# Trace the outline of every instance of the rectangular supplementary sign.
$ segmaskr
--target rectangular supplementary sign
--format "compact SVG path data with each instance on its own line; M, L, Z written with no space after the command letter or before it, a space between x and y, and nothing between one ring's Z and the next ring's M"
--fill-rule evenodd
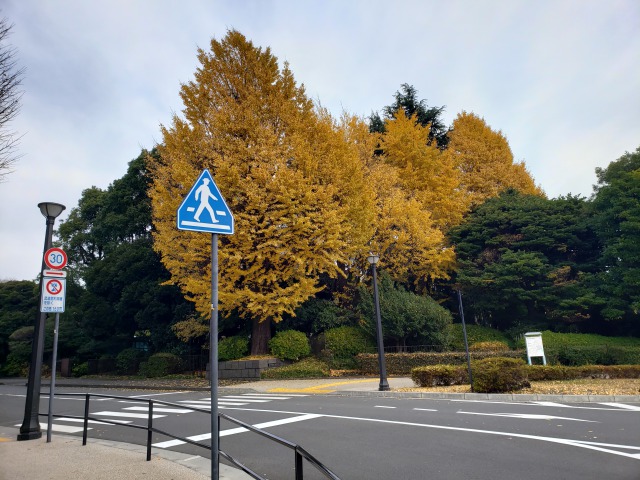
M66 283L66 278L59 278L43 277L41 297L41 302L40 311L43 313L62 313L65 309Z

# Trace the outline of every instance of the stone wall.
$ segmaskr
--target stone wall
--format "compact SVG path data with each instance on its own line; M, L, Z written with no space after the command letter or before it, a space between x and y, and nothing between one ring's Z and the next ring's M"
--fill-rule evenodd
M219 379L260 379L261 371L271 368L280 367L285 365L286 363L276 358L264 358L266 359L252 360L243 360L219 362L218 367L218 375Z

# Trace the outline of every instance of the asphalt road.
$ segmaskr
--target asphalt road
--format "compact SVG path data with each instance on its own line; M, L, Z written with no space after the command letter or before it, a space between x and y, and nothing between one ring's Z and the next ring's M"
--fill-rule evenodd
M510 479L528 480L553 479L640 480L640 403L596 403L575 404L543 402L505 403L490 401L469 401L282 394L222 396L219 400L220 411L301 445L343 479ZM209 414L187 411L188 406L206 407L211 404L207 392L99 391L95 393L162 400L174 403L181 407L154 406L154 427L208 444L209 437ZM293 453L285 448L222 421L220 448L270 479L293 479ZM92 399L90 412L93 417L146 425L147 405L135 399L119 400ZM19 427L23 416L25 387L0 385L0 424ZM135 429L92 423L89 437L144 444L147 433ZM55 414L82 416L83 399L69 396L70 388L58 392L55 401ZM209 457L208 450L157 435L153 437L154 449L169 449ZM56 418L53 433L63 429L66 434L81 435L81 423ZM323 478L306 463L305 479ZM47 412L48 399L44 397L40 411Z

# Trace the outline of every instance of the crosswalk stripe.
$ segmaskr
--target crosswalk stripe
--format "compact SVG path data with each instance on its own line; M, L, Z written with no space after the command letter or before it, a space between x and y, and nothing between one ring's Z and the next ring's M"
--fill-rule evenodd
M193 411L189 409L166 408L158 408L154 407L153 410L154 412L163 413L188 413ZM150 408L146 407L127 407L123 410L143 411L148 412Z
M221 400L241 401L245 402L256 403L267 403L271 401L272 400L264 399L256 399L240 396L226 396L221 398Z
M318 418L324 416L317 414L307 414L298 416L252 425L256 428L262 429L266 428ZM158 448L167 448L184 444L185 442L178 440L172 440L154 444L151 446ZM220 437L236 434L249 431L243 427L239 427L220 431ZM203 434L187 437L189 440L196 441L206 440L211 438L211 432Z
M54 423L52 426L52 432L71 433L77 433L83 431L83 427L76 427L64 425L59 425ZM48 427L48 423L40 423L40 427L43 431L47 431ZM16 427L21 427L21 424L17 424ZM88 430L92 430L89 427Z
M274 394L272 393L248 393L246 394L242 394L244 397L244 395L251 396L266 396L266 397L270 396L274 396ZM282 396L283 398L298 397L305 397L309 395L301 394L291 394L287 393L286 395Z
M254 395L250 395L246 394L248 395L242 395L242 398L262 399L269 400L283 400L290 399L290 397L286 396L272 396ZM228 397L220 397L223 398L230 398ZM239 397L235 397L233 398L237 398Z
M123 412L101 411L103 412L96 412L92 413L92 416L112 416L116 417L135 418L148 418L148 414L139 414ZM162 418L167 415L155 415L155 414L151 417L155 419L158 418Z
M85 421L83 419L75 418L63 417L59 417L55 419L58 421L82 423ZM107 425L110 423L94 420L88 420L88 423ZM118 423L127 424L132 423L131 421L121 420L113 420L113 421Z

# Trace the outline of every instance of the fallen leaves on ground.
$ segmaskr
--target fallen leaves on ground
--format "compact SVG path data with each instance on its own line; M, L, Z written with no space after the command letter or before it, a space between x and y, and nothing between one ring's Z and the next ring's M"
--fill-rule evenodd
M531 394L579 395L640 395L640 379L575 379L577 380L557 381L537 381L531 382L531 387L512 393ZM408 391L442 393L471 393L469 385L455 385L427 388L423 388L419 387L398 389L397 391Z

